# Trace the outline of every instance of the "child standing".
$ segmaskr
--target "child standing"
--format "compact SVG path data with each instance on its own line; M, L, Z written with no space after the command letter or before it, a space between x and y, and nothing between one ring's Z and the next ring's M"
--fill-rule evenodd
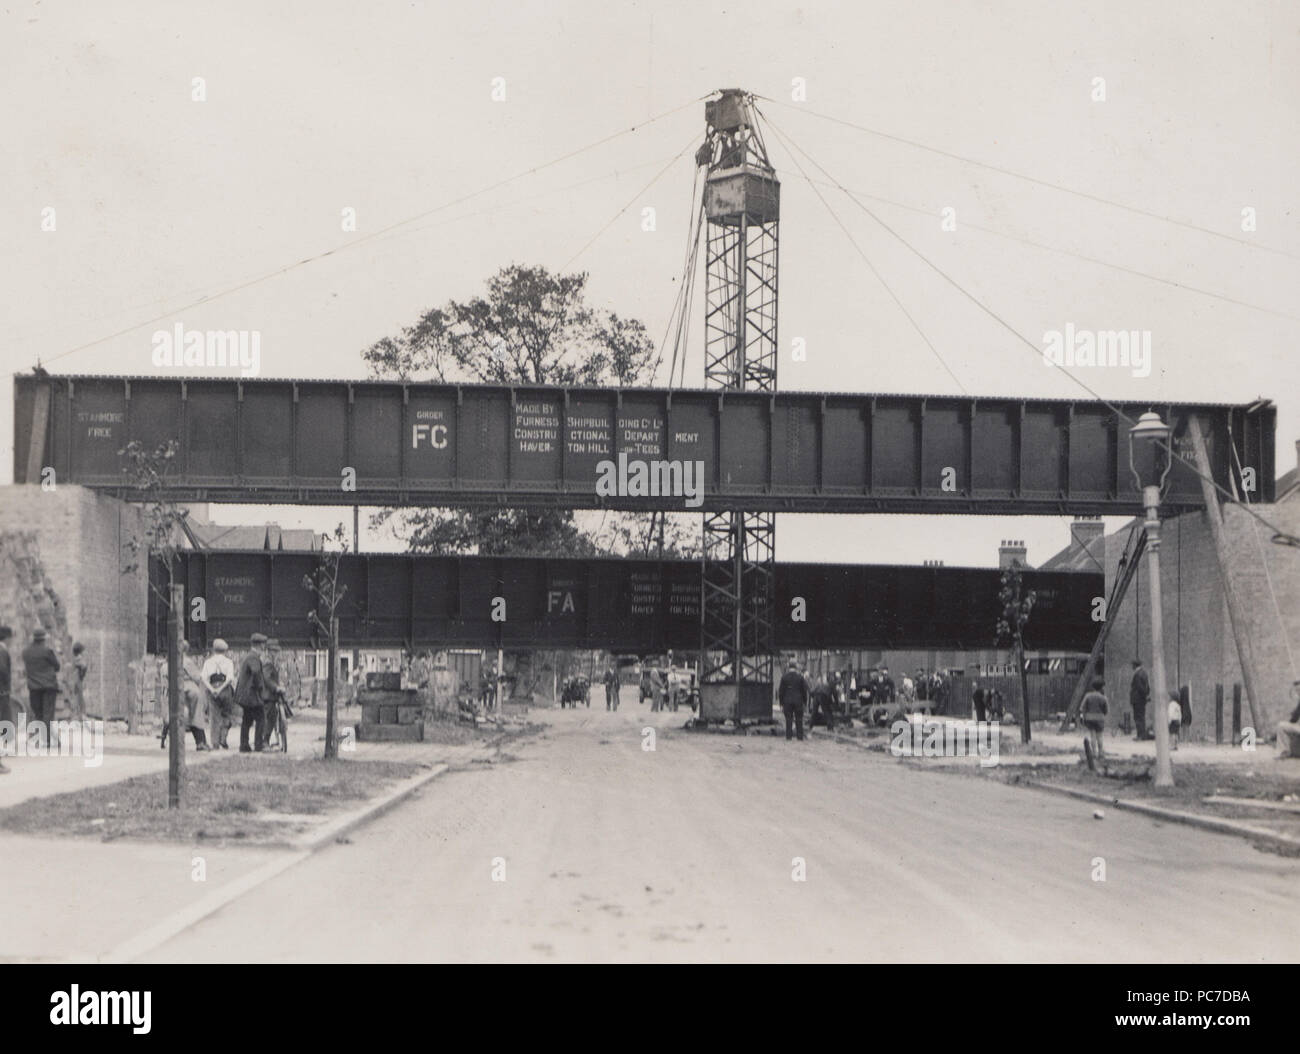
M1108 702L1104 693L1105 681L1101 678L1094 678L1091 689L1083 698L1080 711L1082 722L1087 729L1093 756L1099 760L1104 756L1103 741L1103 732L1108 711Z
M1167 710L1172 750L1178 750L1178 741L1182 720L1182 709L1179 697L1176 693L1170 692Z

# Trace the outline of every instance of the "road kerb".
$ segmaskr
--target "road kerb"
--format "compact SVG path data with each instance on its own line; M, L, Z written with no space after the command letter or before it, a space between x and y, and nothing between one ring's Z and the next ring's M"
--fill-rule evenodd
M239 897L308 858L315 852L347 833L387 812L424 786L448 770L447 763L438 763L428 771L407 779L379 798L371 800L361 807L337 818L308 836L289 843L290 851L280 859L273 860L230 882L190 905L178 910L154 926L118 945L96 961L111 963L126 963L135 960L221 909Z
M329 821L320 828L289 843L291 849L310 852L316 850L388 811L426 784L445 772L450 767L445 763L436 763L430 770L407 779L379 798L370 800L359 808Z
M1294 837L1225 818L1211 817L1113 797L1079 789L1031 781L1020 781L1019 785L1142 814L1149 817L1196 827L1218 833L1250 838L1290 849L1300 849L1300 839Z

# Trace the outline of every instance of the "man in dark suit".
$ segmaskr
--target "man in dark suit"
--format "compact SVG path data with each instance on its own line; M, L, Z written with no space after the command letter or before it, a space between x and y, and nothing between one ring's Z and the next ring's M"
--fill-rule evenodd
M61 666L53 649L46 643L47 635L44 628L39 626L32 632L32 641L23 651L22 655L28 687L33 721L38 724L46 738L45 742L53 747L55 713L58 690L57 674Z
M797 662L791 659L778 687L778 699L784 715L787 741L792 738L792 725L797 726L797 738L803 741L803 715L809 699L809 686L803 675L799 672Z
M1147 734L1146 709L1151 695L1151 686L1148 674L1139 658L1132 661L1133 672L1130 687L1130 703L1136 728L1136 739L1143 740L1150 738ZM1163 715L1156 714L1156 720L1161 719Z
M260 633L254 633L250 639L252 647L241 663L237 677L236 700L243 713L240 734L240 752L260 751L264 749L265 728L263 719L264 705L269 689L263 672L263 655L268 637ZM250 748L249 739L250 729L254 731L254 745Z

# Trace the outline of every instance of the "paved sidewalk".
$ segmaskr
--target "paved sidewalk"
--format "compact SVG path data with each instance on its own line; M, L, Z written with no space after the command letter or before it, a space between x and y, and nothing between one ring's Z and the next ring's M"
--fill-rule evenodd
M1173 756L1179 761L1221 764L1252 764L1277 757L1276 745L1268 743L1258 743L1253 751L1229 744L1218 744L1194 741L1182 741ZM1155 757L1155 740L1137 741L1132 734L1112 733L1108 730L1104 736L1104 747L1108 755L1121 758ZM1055 749L1081 751L1085 733L1082 729L1064 733L1057 732L1054 722L1052 728L1032 729L1033 742ZM1003 737L1019 741L1019 731L1017 726L1004 726Z
M160 749L159 735L106 731L101 738L102 752L96 756L7 757L4 762L13 771L0 777L0 808L9 807L30 799L81 790L167 770L170 750ZM289 754L295 758L323 755L325 716L323 707L298 709L288 726ZM355 753L344 746L346 755L391 761L424 760L420 753L434 744L372 743L356 745ZM237 752L239 734L236 726L229 735L230 751L196 751L191 735L185 737L185 766L199 765L215 757ZM340 705L338 716L340 732L351 727L359 717L356 707L349 711Z
M13 906L0 930L0 961L95 961L118 949L178 912L202 911L205 902L221 898L221 888L237 882L255 888L262 874L291 868L307 855L301 847L311 830L295 846L271 847L52 837L0 833L0 888ZM109 733L104 740L102 764L88 768L81 757L26 757L6 759L13 772L0 778L0 808L33 798L102 786L136 776L167 771L168 752L160 749L157 737ZM452 745L429 743L357 743L344 756L350 758L463 767L492 756L491 740ZM324 715L319 709L298 712L289 728L290 756L319 756L323 747ZM186 752L186 765L202 764L227 752L195 752L191 739ZM310 825L323 830L347 813L331 813ZM340 710L340 728L356 720ZM250 911L258 905L255 894L246 900ZM355 802L349 814L367 805Z
M109 732L102 739L102 753L99 757L61 756L37 757L8 757L4 759L11 772L0 776L0 808L9 807L30 799L81 790L167 770L169 751L160 749L158 737ZM200 764L213 755L208 752L195 752L191 742L186 752L186 765Z

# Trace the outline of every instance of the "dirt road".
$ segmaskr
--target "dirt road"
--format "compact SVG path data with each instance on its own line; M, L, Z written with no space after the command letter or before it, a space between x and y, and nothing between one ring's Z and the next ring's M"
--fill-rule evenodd
M1258 852L1239 840L1114 812L1097 821L1091 805L987 781L924 771L832 741L694 734L679 730L688 713L654 715L634 703L608 714L594 698L591 710L546 711L547 733L509 748L497 761L447 773L402 807L287 872L152 952L152 961L297 960L654 960L1295 961L1300 943L1300 913L1294 905L1300 862ZM646 727L656 727L655 750L642 750Z

